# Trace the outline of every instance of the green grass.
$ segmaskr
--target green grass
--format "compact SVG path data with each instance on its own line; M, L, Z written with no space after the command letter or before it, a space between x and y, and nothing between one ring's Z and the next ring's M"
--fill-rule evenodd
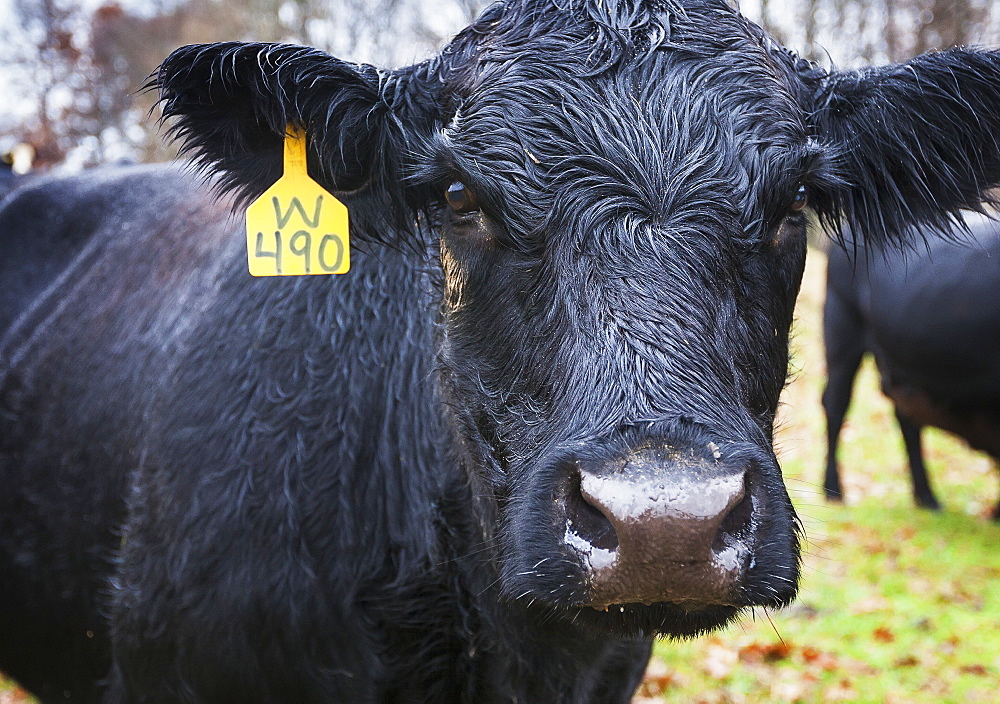
M723 633L689 642L661 642L637 702L704 703L857 702L879 704L996 703L1000 668L1000 527L985 520L986 511L997 502L998 476L990 461L942 433L927 432L926 451L931 477L946 510L938 515L913 508L906 462L889 403L879 393L875 371L867 364L857 382L854 404L844 430L841 460L847 506L825 504L820 493L825 452L824 422L819 401L824 379L819 320L825 276L823 254L813 251L798 308L793 350L796 373L785 394L777 443L787 483L807 532L801 597L787 610L769 614L759 611ZM0 682L0 704L24 702L10 684Z
M1000 678L1000 527L985 518L997 499L999 477L990 459L942 432L925 431L925 452L932 481L945 508L940 515L914 508L905 456L889 403L878 391L877 373L868 362L856 381L854 401L842 437L840 457L846 505L830 505L823 501L821 487L825 453L825 425L820 400L825 377L821 338L821 310L825 277L825 257L813 250L800 298L792 350L796 373L784 395L777 444L787 484L807 532L800 598L787 610L769 614L759 611L722 633L694 641L660 643L637 702L713 703L844 702L891 704L996 703Z

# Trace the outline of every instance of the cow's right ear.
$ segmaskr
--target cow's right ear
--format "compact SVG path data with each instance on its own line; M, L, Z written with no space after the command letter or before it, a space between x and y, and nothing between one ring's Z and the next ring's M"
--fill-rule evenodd
M219 189L234 193L239 204L246 204L267 189L281 174L282 145L287 124L293 123L306 129L310 174L327 189L342 194L352 212L352 235L370 239L412 228L413 212L421 198L406 188L404 159L412 150L411 145L425 140L439 121L436 96L419 85L426 79L427 64L388 73L372 66L345 62L315 49L290 45L249 43L221 43L181 47L169 56L153 76L147 88L158 90L164 119L170 123L170 134L181 142L181 152L190 154L204 170L218 176Z
M826 187L814 189L810 201L817 213L836 230L842 223L871 241L910 242L915 232L933 232L950 236L965 227L960 210L983 210L982 202L997 203L990 190L1000 184L1000 52L961 48L921 55L902 64L826 73L803 62L786 61L797 73L806 94L804 102L814 134L833 151L834 177Z

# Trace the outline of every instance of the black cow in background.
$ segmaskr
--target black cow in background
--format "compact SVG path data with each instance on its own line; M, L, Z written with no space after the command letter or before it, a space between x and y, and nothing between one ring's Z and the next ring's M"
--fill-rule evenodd
M166 702L628 702L655 636L692 636L722 626L753 606L780 607L795 596L799 575L797 525L772 449L773 421L787 369L788 329L805 259L805 205L883 241L902 241L917 223L940 230L1000 179L1000 54L965 49L923 56L905 65L830 74L791 55L721 0L514 0L491 7L436 58L395 72L344 62L315 50L285 45L225 44L184 47L166 59L154 80L175 132L221 189L245 203L277 178L286 124L308 132L310 172L350 207L357 250L348 276L255 280L247 275L242 229L227 198L217 201L175 169L127 169L87 196L84 177L49 184L50 207L78 214L85 241L68 265L13 319L0 344L0 664L47 701ZM26 202L17 197L0 215L4 227L17 228Z
M0 202L11 192L32 179L25 172L29 170L33 152L29 144L19 143L0 153Z
M8 152L0 154L0 201L4 198L9 191L13 190L20 180L20 176L14 173L13 166L13 156Z
M870 352L877 363L884 393L892 400L909 459L915 500L921 506L937 510L940 506L930 486L921 448L921 427L934 426L950 431L1000 462L1000 224L986 217L969 217L971 236L956 233L956 240L929 241L926 248L908 252L892 249L855 247L853 242L830 250L824 322L828 383L822 398L827 418L828 450L824 488L828 498L839 499L842 495L837 459L839 435L850 400L854 378L864 354ZM1000 504L993 511L994 519L1000 519Z

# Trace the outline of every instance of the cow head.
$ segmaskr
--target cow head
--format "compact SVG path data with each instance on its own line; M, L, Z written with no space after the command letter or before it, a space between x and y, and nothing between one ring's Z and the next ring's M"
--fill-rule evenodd
M494 6L427 63L391 72L340 61L315 50L285 45L221 44L181 48L164 62L155 80L173 128L202 164L247 201L277 178L285 124L298 122L309 133L312 176L340 194L353 213L353 238L413 247L415 257L433 250L440 263L440 378L463 461L485 501L483 522L500 575L498 589L510 601L603 630L688 635L719 626L747 606L784 606L795 594L798 578L797 526L772 448L772 425L786 373L788 332L805 256L805 207L883 239L901 239L916 226L944 227L959 207L976 207L985 188L1000 178L995 105L1000 97L1000 57L986 52L956 51L918 58L908 65L830 75L788 53L721 1L514 0Z

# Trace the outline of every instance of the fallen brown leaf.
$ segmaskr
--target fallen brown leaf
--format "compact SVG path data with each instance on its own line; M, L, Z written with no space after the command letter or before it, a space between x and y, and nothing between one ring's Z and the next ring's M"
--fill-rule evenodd
M971 674L979 676L985 676L989 674L988 669L984 665L978 664L971 665L965 665L960 667L960 672L967 674Z
M637 693L638 697L653 698L660 697L675 680L675 673L667 668L666 664L658 658L654 658L650 660L643 680Z
M839 663L835 654L823 651L810 647L804 647L802 651L803 660L808 664L830 673L839 667Z
M673 677L669 675L661 677L647 679L642 682L638 691L639 695L653 698L662 696L673 682Z
M895 641L895 636L890 629L883 627L879 627L874 630L872 635L875 640L882 643L891 643Z
M740 648L739 653L739 659L745 662L755 663L764 662L774 662L786 659L791 655L792 650L791 646L781 642L765 644L755 643Z

